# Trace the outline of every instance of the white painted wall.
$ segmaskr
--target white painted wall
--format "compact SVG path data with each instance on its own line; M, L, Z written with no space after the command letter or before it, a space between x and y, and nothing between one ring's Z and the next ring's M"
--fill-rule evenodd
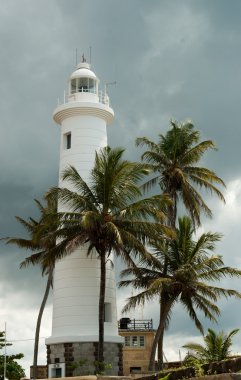
M100 261L94 256L86 258L86 247L82 247L56 264L54 280L52 335L46 340L46 344L69 342L88 342L98 341L98 315L100 272ZM89 173L94 164L95 152L107 145L107 139L106 124L113 119L114 113L110 107L96 101L96 94L82 93L81 98L77 96L75 102L72 95L68 102L58 107L54 112L54 117L61 127L60 162L60 171L59 186L70 187L67 182L62 181L61 174L68 164L76 168L85 181L89 182ZM123 341L118 335L116 308L116 287L114 270L108 262L107 272L106 293L105 302L111 303L112 322L105 322L105 342L119 342ZM66 149L64 140L67 133L71 133L71 149ZM89 102L93 95L93 103Z

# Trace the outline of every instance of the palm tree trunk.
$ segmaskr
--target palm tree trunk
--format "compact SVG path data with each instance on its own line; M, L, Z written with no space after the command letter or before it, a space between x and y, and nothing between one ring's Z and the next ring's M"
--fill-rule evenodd
M167 188L165 192L168 194L172 201L172 204L168 207L167 218L167 222L169 226L175 230L176 230L177 207L177 195L175 191L170 187L171 188ZM160 331L158 332L159 336L159 339L157 344L156 342L156 346L158 343L158 368L162 370L163 364L163 343L165 324L165 320L162 329L160 326ZM166 306L162 303L164 302L160 302L160 322L159 327L161 323L162 325L162 318L163 312L165 315L165 308ZM167 257L165 257L164 262L164 272L166 275L167 267L167 261L168 261ZM172 305L172 301L167 312L169 311ZM168 315L166 314L165 319L166 321L166 316Z
M99 364L104 362L104 310L106 282L106 266L105 253L101 253L103 254L100 254L100 263L101 261L100 268L100 272L101 270L100 277L100 285L99 304L99 334L98 355L98 360Z
M169 196L172 201L172 203L169 207L168 205L167 219L168 217L168 225L174 229L176 228L177 207L177 197L175 191L174 193L172 188L169 189L166 189L166 192Z
M53 273L53 267L50 267L49 270L48 274L48 278L46 287L43 299L40 307L38 316L37 321L35 333L34 348L33 367L33 380L37 379L37 362L38 354L39 338L41 323L42 318L44 310L48 297L51 285L52 285Z
M158 328L156 332L152 347L149 364L148 370L150 371L154 371L155 369L155 357L158 344L162 336L162 340L161 344L162 346L165 325L166 319L169 312L173 303L172 301L166 302L162 297L161 303L160 320ZM163 354L163 350L161 356L162 359Z
M158 369L163 369L163 345L164 331L164 327L161 332L160 337L158 343Z

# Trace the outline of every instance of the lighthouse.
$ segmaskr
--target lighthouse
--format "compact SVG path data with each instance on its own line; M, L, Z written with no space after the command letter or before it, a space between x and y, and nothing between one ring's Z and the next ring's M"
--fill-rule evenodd
M48 377L62 377L93 373L94 369L94 362L97 358L97 347L99 338L98 331L98 315L100 276L100 261L95 255L87 257L87 246L82 246L56 264L54 278L52 328L52 334L46 341L47 349ZM84 58L77 66L75 70L71 75L69 81L67 99L54 110L53 117L55 121L60 127L61 137L60 144L59 187L67 187L71 189L67 182L63 182L61 176L64 169L70 165L75 167L83 179L88 183L90 172L93 167L96 152L107 145L107 125L113 121L114 112L110 106L106 89L102 92L99 88L99 80ZM122 339L118 334L118 329L116 307L116 285L113 265L109 259L107 270L105 305L105 321L104 354L112 368L109 370L109 374L117 375L121 373L121 361ZM59 211L69 211L64 209L59 205Z

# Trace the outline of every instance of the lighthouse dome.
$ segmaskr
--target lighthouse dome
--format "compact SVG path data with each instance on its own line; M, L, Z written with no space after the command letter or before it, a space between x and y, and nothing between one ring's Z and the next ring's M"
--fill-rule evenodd
M85 77L96 79L98 80L97 76L95 74L91 69L90 71L90 65L86 62L82 62L78 64L77 68L72 74L70 78L72 79L76 78Z

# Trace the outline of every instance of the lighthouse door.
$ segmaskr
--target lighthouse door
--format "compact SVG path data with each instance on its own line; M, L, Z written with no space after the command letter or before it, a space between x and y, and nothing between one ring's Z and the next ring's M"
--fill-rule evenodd
M58 378L62 377L62 368L56 368L55 371L55 376L53 377Z
M55 364L50 364L49 366L49 370L48 377L51 378L58 378L65 377L65 363L57 363Z

